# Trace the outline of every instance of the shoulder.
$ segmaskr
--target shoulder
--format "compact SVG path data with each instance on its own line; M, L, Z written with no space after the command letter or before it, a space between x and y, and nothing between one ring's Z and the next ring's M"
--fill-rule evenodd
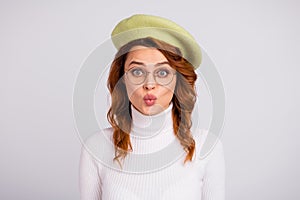
M107 142L111 142L112 140L113 129L110 127L98 131L89 136L84 140L83 145L86 147L92 147L96 145L97 146L103 142L104 139Z
M219 152L223 153L223 145L221 139L220 141L220 136L213 133L206 129L201 129L195 133L194 136L195 141L196 145L196 156L197 158L202 160L210 157L217 152Z
M106 128L98 131L94 133L85 139L83 143L83 148L95 159L99 161L103 161L104 158L107 158L108 155L114 155L114 147L112 138L113 133L113 129L110 127L111 128Z

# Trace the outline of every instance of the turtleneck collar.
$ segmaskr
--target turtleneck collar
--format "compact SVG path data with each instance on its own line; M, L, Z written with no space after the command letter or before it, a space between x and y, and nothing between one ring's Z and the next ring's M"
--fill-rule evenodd
M157 114L153 115L144 115L131 105L132 115L132 125L131 134L133 137L146 138L153 137L157 135L158 134L162 134L166 132L172 132L173 128L172 111L172 103L171 103L168 108L161 112Z

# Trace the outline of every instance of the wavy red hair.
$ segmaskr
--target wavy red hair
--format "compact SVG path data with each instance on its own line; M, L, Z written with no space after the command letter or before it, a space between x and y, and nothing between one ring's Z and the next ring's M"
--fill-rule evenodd
M110 92L112 101L111 106L107 114L107 118L113 129L113 140L115 148L115 160L121 165L120 161L126 157L128 151L132 151L132 146L130 141L131 121L131 104L129 100L124 82L122 81L124 73L124 65L128 54L133 46L143 46L151 48L155 48L161 52L166 57L170 64L177 72L177 77L176 84L172 101L173 105L172 110L172 114L174 135L177 137L187 154L185 158L184 163L187 161L191 161L195 150L195 142L190 130L192 125L191 114L195 104L196 98L195 83L197 76L191 63L182 57L180 50L178 48L157 39L149 37L132 41L120 48L116 54L111 66L107 83L108 88Z

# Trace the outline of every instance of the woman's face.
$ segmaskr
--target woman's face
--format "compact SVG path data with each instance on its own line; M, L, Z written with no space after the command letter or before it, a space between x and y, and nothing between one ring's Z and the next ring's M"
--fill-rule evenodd
M161 52L154 48L150 48L141 46L134 46L130 51L127 56L124 68L125 72L125 83L129 99L132 104L137 110L146 115L153 115L158 113L166 109L169 105L172 99L176 83L176 77L175 70L170 66L168 61L164 55Z

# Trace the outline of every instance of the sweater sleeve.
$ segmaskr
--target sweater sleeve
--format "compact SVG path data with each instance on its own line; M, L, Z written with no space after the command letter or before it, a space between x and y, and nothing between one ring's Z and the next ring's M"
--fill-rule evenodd
M101 186L101 180L99 174L99 166L96 161L85 148L84 145L81 150L80 162L79 169L79 179L80 195L80 199L83 200L101 200L101 193L102 195Z
M203 185L202 200L224 200L225 198L225 163L224 159L223 146L220 140L219 140L213 150L209 156L209 160L207 164L205 174L203 180Z

